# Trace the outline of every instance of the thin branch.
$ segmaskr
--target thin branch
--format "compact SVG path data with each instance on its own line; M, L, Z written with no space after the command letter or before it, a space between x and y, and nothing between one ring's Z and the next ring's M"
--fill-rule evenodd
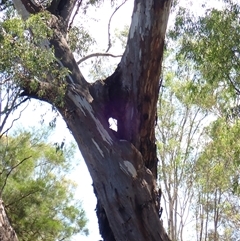
M66 25L66 32L67 30L68 24L74 8L77 1L78 0L65 1L67 0L60 0L60 2L58 6L58 11L60 12L60 16L64 19L67 24Z
M104 56L117 58L118 57L122 57L122 55L115 55L108 53L95 53L88 55L77 61L77 63L78 65L90 58L95 57Z
M13 6L13 3L7 3L7 1L2 1L0 4L0 11L6 10L8 7Z
M68 31L72 28L73 22L75 18L79 11L80 7L82 3L82 0L80 0L77 5L76 11L75 12L69 25L68 30Z
M235 85L233 81L230 77L229 74L227 77L231 84L235 90L237 95L240 95L240 91Z
M24 195L18 199L9 204L5 205L6 209L7 208L15 203L16 203L29 196L38 192L40 191L38 190L32 192L25 194L27 195Z
M10 170L7 174L5 178L4 183L2 187L0 192L0 196L2 196L2 193L5 186L6 186L7 180L12 171L20 165L25 161L29 159L30 158L32 157L30 156L25 158L24 159L10 169Z
M8 118L11 112L11 110L18 108L19 106L29 99L30 98L26 98L18 103L18 104L15 105L16 102L18 97L19 97L20 90L19 92L18 90L18 92L14 98L11 105L7 110L6 108L6 112L7 112L4 118L0 127L0 133L2 132L4 125L5 125ZM1 113L0 114L5 114L3 113L5 112ZM1 135L0 138L2 135L1 133Z
M20 91L19 89L15 96L13 100L11 106L10 104L10 108L7 109L12 110L15 104L15 102L16 102L20 92ZM8 117L10 114L10 112L6 113L6 115L4 119L0 128L0 133L1 133L4 126L6 122ZM7 104L8 106L9 99L8 97ZM1 112L0 114L2 114Z
M7 108L7 105L4 109L4 111L0 112L0 114L5 114L11 111L12 110L16 109L22 104L31 98L27 97L26 98L19 102L18 104L14 105L13 106L13 102L11 106L12 107Z
M22 110L20 112L19 116L17 118L13 119L13 120L10 127L6 129L2 134L0 131L0 137L1 139L3 135L9 131L12 127L14 122L20 119L21 116L23 111L27 108L28 105L26 105L26 107ZM1 130L2 132L2 129Z
M0 85L4 85L5 84L10 80L11 80L11 77L8 77L3 80L2 79L1 77Z
M116 8L110 17L108 24L108 47L106 51L107 52L109 51L112 46L111 39L110 29L111 21L114 15L120 8L121 7L128 1L126 0L124 0L122 4L121 4L117 7Z

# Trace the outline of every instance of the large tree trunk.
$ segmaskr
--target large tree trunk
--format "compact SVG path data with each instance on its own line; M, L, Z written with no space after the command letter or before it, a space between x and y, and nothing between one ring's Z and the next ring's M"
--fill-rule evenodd
M5 211L4 205L2 199L0 199L0 241L18 241L18 239L15 232L11 226L9 222L8 218Z
M85 81L68 46L65 36L66 30L66 22L71 14L73 7L76 1L52 1L52 5L48 9L52 15L51 27L55 30L55 35L49 42L55 49L55 54L61 64L69 69L71 74L66 78L68 85L64 107L57 107L66 122L74 137L85 160L92 178L96 195L98 199L97 213L101 233L105 241L124 241L169 240L159 219L159 208L157 192L155 183L157 174L157 161L155 139L155 127L157 102L165 33L171 4L171 0L135 0L131 26L125 52L115 72L104 81L98 81L91 85ZM31 6L31 1L19 0L14 0L15 6L21 15L27 18L29 13L34 14L41 10L39 6ZM115 133L109 129L108 122L109 117L116 118L118 131ZM46 90L46 96L40 97L51 103L51 95ZM25 94L30 93L25 88ZM56 11L59 15L55 15Z

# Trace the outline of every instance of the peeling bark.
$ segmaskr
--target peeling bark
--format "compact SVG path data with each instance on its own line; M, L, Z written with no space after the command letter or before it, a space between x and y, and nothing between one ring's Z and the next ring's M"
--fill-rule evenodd
M103 81L98 81L91 85L87 83L80 71L65 39L67 24L76 1L58 1L53 1L48 10L52 15L51 28L55 30L54 37L49 41L55 50L55 54L62 66L69 68L70 72L66 79L68 87L65 97L65 107L57 107L62 115L73 135L85 160L92 178L98 202L97 212L101 234L106 241L123 241L128 240L147 241L168 241L169 239L159 219L156 184L157 166L157 161L155 141L155 123L160 74L163 54L164 38L171 4L171 0L135 0L131 26L125 52L114 74ZM29 9L25 0L13 0L19 13L27 17L27 13L37 13L38 9ZM118 122L118 133L113 133L108 126L108 117L116 118ZM47 95L42 98L50 102Z
M129 140L139 149L143 156L146 165L153 173L156 178L157 172L157 162L155 140L155 127L157 102L160 83L160 77L163 54L164 40L171 3L171 1L155 1L151 0L149 1L140 0L135 1L132 19L132 21L126 49L120 65L123 76L123 86L127 86L131 91L130 95L133 97L127 106L127 110L125 114L126 123L124 128L131 131L125 138ZM134 127L132 127L132 123L134 123Z

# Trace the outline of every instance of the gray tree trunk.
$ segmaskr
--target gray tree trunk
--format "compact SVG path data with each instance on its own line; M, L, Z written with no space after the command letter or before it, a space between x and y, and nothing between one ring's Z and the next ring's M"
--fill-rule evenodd
M61 64L69 69L70 73L66 79L68 87L64 100L64 107L56 106L66 122L74 137L85 160L92 178L96 195L98 200L97 211L100 231L104 240L109 241L152 241L168 241L169 239L159 219L159 208L157 192L155 183L157 174L157 161L155 139L155 128L157 103L165 34L172 0L135 0L131 25L125 52L115 72L104 81L97 81L93 84L87 83L80 71L66 40L67 24L77 0L70 1L53 1L48 10L53 15L49 25L55 32L54 37L49 41L55 50L55 54ZM35 6L31 1L21 0L14 0L15 7L25 20L30 14L35 14L42 10L40 6ZM54 105L54 93L50 86L40 98ZM115 133L109 129L107 119L111 117L117 120L118 131ZM37 98L31 90L27 88L25 83L24 94Z
M17 236L15 232L11 226L6 213L5 211L4 204L1 198L0 200L0 241L18 241L18 240Z

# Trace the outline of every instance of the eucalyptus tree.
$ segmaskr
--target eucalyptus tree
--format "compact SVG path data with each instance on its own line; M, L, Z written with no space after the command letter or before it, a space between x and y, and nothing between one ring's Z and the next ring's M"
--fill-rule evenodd
M237 203L239 186L239 149L238 145L239 117L239 39L240 30L238 22L240 10L238 1L223 1L225 2L220 9L212 8L207 10L206 15L197 18L191 15L187 9L181 8L177 16L174 30L170 34L173 39L177 39L181 44L178 49L177 57L180 64L182 59L190 61L193 63L195 71L193 80L188 87L189 95L194 102L211 111L213 115L214 122L205 131L206 143L196 162L195 170L196 176L194 186L194 190L196 201L195 211L197 240L230 240L239 228L235 222L239 207ZM205 102L204 107L196 97L201 95L201 100Z
M1 49L1 71L18 85L21 90L21 96L39 99L51 103L62 115L73 135L86 162L93 181L94 190L98 200L97 211L100 231L104 240L169 240L159 219L159 213L158 194L155 183L157 176L157 160L155 138L155 124L158 94L165 35L172 0L135 0L134 4L131 24L126 47L122 57L115 71L105 79L96 81L92 84L87 82L81 72L70 48L70 43L68 39L68 31L76 12L88 2L75 0L65 1L36 1L14 0L14 6L23 21L14 16L3 22L0 41ZM109 129L108 120L111 116L117 121L117 131L115 132ZM2 0L2 4L7 2Z
M174 29L170 32L169 36L173 39L181 42L177 54L178 58L185 58L194 63L195 75L191 90L193 94L202 91L203 97L210 98L210 102L212 102L211 94L215 99L214 103L215 103L221 116L223 111L230 111L230 108L236 107L238 105L239 87L239 44L240 28L238 22L240 15L240 6L238 1L230 1L226 0L220 9L216 9L215 6L206 10L206 15L198 17L194 16L185 8L180 8L176 20ZM238 114L236 110L234 114Z
M239 219L239 209L240 207L238 202L239 198L238 186L239 180L239 144L238 137L240 129L239 126L239 119L234 123L227 121L224 117L216 120L207 128L206 132L208 139L207 144L203 150L196 163L196 172L195 187L196 207L195 205L196 214L197 240L229 240L239 229L239 222L235 221Z
M200 92L192 94L191 88L194 77L195 70L192 62L182 58L176 59L175 54L181 42L169 42L165 54L162 82L163 81L159 97L157 126L156 130L159 162L159 178L158 183L161 187L162 193L163 223L165 224L169 235L172 240L184 240L189 237L185 237L186 231L190 226L194 229L193 225L195 220L193 219L192 205L195 201L194 192L195 179L198 174L195 166L200 154L206 143L204 132L205 127L211 122L210 117L212 115L209 109L209 100L207 101L202 97ZM167 216L167 222L163 219Z

